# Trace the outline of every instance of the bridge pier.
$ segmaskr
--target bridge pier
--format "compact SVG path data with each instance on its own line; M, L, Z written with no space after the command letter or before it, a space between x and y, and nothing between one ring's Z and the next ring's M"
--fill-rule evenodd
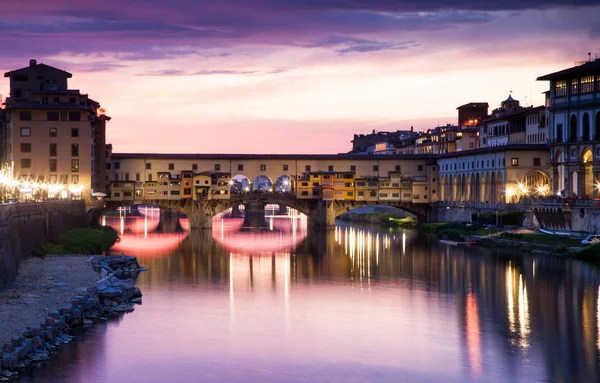
M342 207L343 203L336 201L328 201L318 200L311 208L308 217L308 225L312 228L320 229L335 228L335 218L346 210Z
M265 220L265 203L261 202L254 202L245 204L245 213L243 227L262 228L268 227Z

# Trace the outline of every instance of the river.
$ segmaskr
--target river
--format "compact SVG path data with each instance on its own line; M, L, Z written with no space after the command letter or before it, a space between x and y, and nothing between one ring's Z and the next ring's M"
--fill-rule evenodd
M114 252L137 255L141 264L149 269L138 277L137 284L144 293L143 304L118 320L96 325L42 367L31 369L19 378L20 382L469 382L594 382L599 380L600 332L599 271L591 265L550 257L516 254L441 244L434 238L421 236L416 232L339 224L334 231L321 234L307 230L305 217L268 218L266 231L252 232L241 229L242 219L215 218L213 231L187 231L187 219L146 210L145 215L128 217L108 216L102 220L122 233Z

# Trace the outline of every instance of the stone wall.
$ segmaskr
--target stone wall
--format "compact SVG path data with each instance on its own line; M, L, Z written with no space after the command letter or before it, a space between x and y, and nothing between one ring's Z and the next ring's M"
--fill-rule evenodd
M55 201L51 202L0 205L0 287L4 287L15 278L19 263L31 256L33 250L47 242L56 240L61 235L72 228L86 226L86 214L84 201Z
M437 207L433 208L428 221L431 222L472 222L472 214L478 211L469 208L457 207L435 206Z

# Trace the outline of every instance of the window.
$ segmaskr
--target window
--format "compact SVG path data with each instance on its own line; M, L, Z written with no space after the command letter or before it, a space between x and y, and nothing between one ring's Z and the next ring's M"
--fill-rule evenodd
M357 171L356 170L356 165L351 165L350 167L350 171L353 172Z
M151 163L146 163L145 165L145 169L147 170L151 170Z
M284 164L283 167L283 171L287 171L286 172L289 170L289 166L286 164Z
M170 170L174 170L174 163L169 163L168 165L168 169Z
M57 183L57 175L50 175L49 178L49 182L55 184Z
M113 169L118 170L120 169L120 163L121 162L118 161L114 162L113 167Z
M594 91L594 76L585 76L587 77L582 77L580 80L580 92L583 93L589 93Z
M20 111L19 115L21 121L28 121L32 120L32 112L30 111Z
M420 195L415 194L414 196L413 194L413 199L420 199Z
M541 159L539 158L534 158L533 161L533 165L536 166L541 166Z
M22 159L20 160L21 168L31 168L31 159Z
M67 121L68 119L68 113L66 111L62 111L61 113L60 111L60 117L61 121Z
M192 170L197 171L198 169L198 164L192 164Z
M260 167L260 171L266 171L266 164L261 164Z
M81 121L81 113L79 112L69 112L69 121Z
M566 80L555 81L555 97L562 97L567 95L567 84Z
M54 97L53 99L53 103L56 104L60 103L60 98L58 97Z
M571 94L578 94L579 92L579 79L572 79L571 82Z
M79 137L79 128L72 128L71 131L71 136L74 137Z
M305 165L305 170L306 172L310 172L311 170L311 166L309 165Z
M518 166L518 158L511 158L511 165L514 166Z
M334 172L334 166L332 165L328 165L328 171L332 172L333 170Z
M68 175L64 174L61 174L61 183L63 184L67 184L68 182Z
M395 170L396 172L400 172L401 170L401 165L395 165ZM433 170L435 171L435 167Z
M53 127L49 128L49 137L57 137L57 129L56 127Z
M140 182L141 181L141 177L140 173L136 173L135 178L136 182Z
M71 171L74 172L79 172L79 160L77 159L72 159L71 162Z
M57 160L55 159L50 159L49 162L49 171L52 172L56 172L57 170Z
M214 167L215 171L220 171L221 169L221 168L220 164L215 164Z
M151 172L150 174L148 174L147 182L148 181L152 181L153 179Z
M372 169L373 169L374 172L378 172L379 170L378 165L373 165Z
M472 141L470 144L469 142L469 148L472 149L476 146L475 145Z
M23 153L30 153L31 151L31 143L21 143L20 146L20 152Z
M419 171L423 171L423 165L418 165L417 171L418 170Z
M79 144L72 144L71 152L72 157L78 157L79 155Z
M59 112L54 111L51 111L47 112L47 120L50 121L58 121L59 119Z
M13 79L15 80L13 81L23 82L27 82L28 80L28 76L26 75L14 75Z
M242 164L238 164L237 166L237 170L240 171L244 171L244 165Z
M308 191L301 191L301 195L304 196L308 196Z
M79 175L72 175L72 183L74 184L78 184L79 182Z
M27 137L31 136L31 128L27 127L21 127L20 130L20 135L23 137Z

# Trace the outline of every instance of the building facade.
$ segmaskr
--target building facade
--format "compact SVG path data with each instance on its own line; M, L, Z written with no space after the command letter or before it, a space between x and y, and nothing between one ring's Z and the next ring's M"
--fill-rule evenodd
M105 168L105 124L110 118L99 112L99 104L78 90L68 89L68 79L73 76L65 71L30 60L30 66L4 73L10 82L10 96L6 99L2 129L2 170L11 177L21 181L18 189L21 198L79 198L91 195L94 190L106 191Z
M595 198L599 196L598 189L600 178L600 59L595 59L570 68L539 77L539 81L549 81L550 86L548 99L549 103L548 120L552 170L552 181L553 189L564 195L586 196Z

